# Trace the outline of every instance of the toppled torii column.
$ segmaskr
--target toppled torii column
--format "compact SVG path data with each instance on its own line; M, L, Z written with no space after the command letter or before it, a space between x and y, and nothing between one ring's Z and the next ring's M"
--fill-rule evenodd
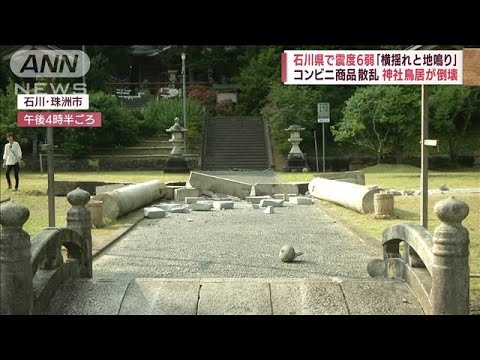
M339 181L320 178L315 178L309 183L308 187L309 193L313 196L319 199L328 201L361 213L374 213L374 195L382 190L378 188L371 189L365 186Z

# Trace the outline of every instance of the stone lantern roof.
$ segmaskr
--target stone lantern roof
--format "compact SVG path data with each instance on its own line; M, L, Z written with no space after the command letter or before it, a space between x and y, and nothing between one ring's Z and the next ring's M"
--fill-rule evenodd
M175 124L166 130L166 132L185 132L188 130L184 128L179 124L179 119L177 116L175 119Z
M285 129L287 131L302 131L306 129L299 125L290 125L289 128Z

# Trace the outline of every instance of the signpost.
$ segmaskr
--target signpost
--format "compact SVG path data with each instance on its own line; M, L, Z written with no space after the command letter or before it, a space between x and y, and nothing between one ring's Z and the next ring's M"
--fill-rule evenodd
M318 123L322 123L322 165L323 171L325 174L325 123L330 123L330 104L328 103L318 103Z

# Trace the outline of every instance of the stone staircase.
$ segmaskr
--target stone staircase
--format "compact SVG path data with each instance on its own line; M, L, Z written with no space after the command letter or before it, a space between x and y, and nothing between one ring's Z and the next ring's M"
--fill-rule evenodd
M202 169L207 170L236 169L266 169L270 167L269 152L269 147L267 143L266 129L262 117L247 117L233 116L231 117L213 117L207 118L204 133Z

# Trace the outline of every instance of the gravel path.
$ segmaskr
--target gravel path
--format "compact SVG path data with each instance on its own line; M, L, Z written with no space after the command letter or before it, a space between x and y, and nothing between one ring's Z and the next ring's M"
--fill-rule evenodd
M282 277L301 278L330 276L364 278L369 278L366 267L370 260L381 257L380 252L369 247L325 214L316 206L302 206L292 205L286 202L284 207L275 209L275 214L265 214L243 201L236 202L233 210L214 210L207 212L193 212L186 214L170 214L164 219L143 219L139 224L94 262L95 277L116 278L162 277L169 278L228 277ZM305 253L298 262L288 264L278 261L278 253L281 247L290 243L297 250Z

